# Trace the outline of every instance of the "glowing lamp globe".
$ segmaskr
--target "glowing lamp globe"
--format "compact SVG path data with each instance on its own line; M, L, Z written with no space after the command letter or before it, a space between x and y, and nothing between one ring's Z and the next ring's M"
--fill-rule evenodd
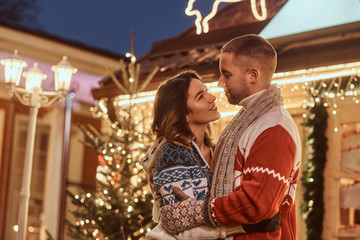
M3 66L4 64L5 79L5 83L17 86L19 85L23 68L27 66L26 62L20 59L17 53L19 51L15 50L13 55L12 55L6 59L3 59L0 61Z
M33 67L29 70L28 71L23 73L23 77L25 78L25 88L26 90L30 90L34 88L41 88L42 81L46 79L47 77L47 75L43 73L42 72L38 67L38 63L36 62L35 62Z
M66 92L70 87L70 86L72 75L76 73L77 69L73 67L72 66L68 61L66 56L63 56L63 59L56 65L52 66L51 70L54 72L54 76L55 88L57 91L61 91Z

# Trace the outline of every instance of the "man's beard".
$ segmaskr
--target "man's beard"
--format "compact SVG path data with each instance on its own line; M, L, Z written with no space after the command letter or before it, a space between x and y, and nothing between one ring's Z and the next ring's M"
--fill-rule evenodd
M229 103L229 104L236 105L240 102L239 101L236 97L234 97L228 90L226 96Z

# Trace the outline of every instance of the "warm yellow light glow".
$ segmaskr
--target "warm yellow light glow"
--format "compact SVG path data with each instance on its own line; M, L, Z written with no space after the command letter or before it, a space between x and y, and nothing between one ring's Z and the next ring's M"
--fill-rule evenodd
M126 53L125 56L129 58L131 58L131 62L135 62L136 60L135 54L134 56L132 53Z
M58 69L57 72L54 73L56 79L54 83L55 83L55 89L58 90L65 90L69 89L71 80L71 78L73 71L70 69L62 68L64 69Z
M353 71L342 71L340 72L339 72L327 74L313 76L298 78L290 78L282 80L274 80L273 83L276 83L280 85L284 84L299 83L303 82L314 81L324 79L337 78L335 77L347 76L353 74Z
M321 88L326 89L324 93L327 99L338 98L343 99L347 96L352 96L354 103L360 103L359 97L360 93L358 85L360 70L360 62L352 62L343 64L333 65L307 69L301 69L293 71L275 73L273 76L273 83L280 85L286 85L291 84L289 87L285 86L280 88L288 89L292 92L305 91L311 90L310 91L315 94L319 94L321 89ZM232 107L227 103L223 88L217 86L219 82L215 81L213 82L205 83L210 93L216 93L218 107L222 109L221 117L226 117L235 115L240 107L238 106ZM143 104L137 108L135 106L133 110L145 110L149 107L150 109L153 108L153 102L155 98L156 90L154 91L142 92L138 93L131 99L131 103L144 103L149 102L148 105ZM118 106L126 105L130 103L130 95L121 95L116 98L114 103ZM305 99L302 107L306 109L315 105L315 102L319 102L319 98L314 98L314 102L309 102ZM341 77L348 77L351 76L347 84L346 89L340 89L341 83ZM286 103L286 108L295 108L299 107L299 103L290 101ZM100 100L99 103L98 108L102 108L104 112L107 112L104 100ZM333 116L339 115L339 111L330 111L333 112ZM151 111L147 111L146 115L151 116ZM310 83L314 81L320 81L319 84ZM336 108L337 104L331 104L331 107ZM330 84L324 80L332 80ZM135 123L139 123L139 120L135 119ZM126 152L122 151L122 155L126 155ZM307 114L301 115L306 118ZM323 104L327 106L329 104L325 103ZM316 85L316 88L312 87Z
M108 111L106 105L105 107L105 103L104 100L100 100L98 104L101 110L105 113L109 112Z
M149 97L140 98L134 99L133 98L132 103L142 103L152 101L155 99L155 96L151 96ZM130 100L123 100L119 101L117 105L120 106L130 104Z
M201 25L202 16L200 11L195 9L194 11L193 7L194 3L197 0L189 0L187 7L185 10L186 15L191 16L195 15L196 17L195 24L196 28L196 32L197 34L201 34L201 32L207 33L209 30L209 23L208 25L209 20L213 18L216 14L220 3L225 2L230 3L244 1L242 0L215 0L213 4L211 12L203 19L202 23ZM255 18L261 21L265 20L267 17L266 0L260 0L261 11L262 15L259 14L257 10L256 4L256 0L251 0L251 6L252 12Z
M336 77L346 76L360 74L360 62L352 62L350 63L333 65L314 68L308 69L301 69L294 71L283 72L275 73L273 76L273 82L279 84L279 85L284 84L288 84L304 82L315 81L323 79L328 79Z
M19 85L20 80L23 66L24 65L19 62L14 60L12 61L7 61L1 60L1 64L4 65L5 69L5 82L8 83L14 83L17 85Z
M19 85L23 68L27 66L26 62L21 60L18 55L17 52L19 51L15 50L13 55L6 59L2 59L0 62L4 67L5 78L5 82L10 84L14 84L17 86Z
M133 208L132 206L129 206L127 210L128 212L132 212Z
M70 87L71 79L73 74L77 73L77 69L73 67L72 66L67 60L67 56L63 56L62 60L56 65L51 67L51 69L54 73L54 77L55 89L61 91L67 91Z
M22 73L25 78L25 87L27 90L31 90L33 88L41 88L42 81L46 79L47 77L47 75L43 73L42 72L38 67L38 63L36 62L35 61L33 68L32 68L26 72Z
M273 77L273 83L277 83L279 85L298 83L305 82L306 85L307 82L320 80L323 79L328 79L336 77L347 76L356 74L360 74L360 62L354 62L352 63L334 65L309 69L303 69L289 72L285 72L275 73ZM155 97L156 91L150 91L137 94L137 98L131 100L134 103L141 103L153 101ZM223 92L223 88L217 86L218 82L216 81L205 84L211 93ZM120 99L117 103L118 106L129 104L128 95L124 95L117 98ZM107 111L105 104L102 100L98 102L100 107L107 113ZM334 87L338 86L335 82ZM344 71L339 71L342 69ZM330 97L335 97L331 95ZM294 88L298 88L297 86Z

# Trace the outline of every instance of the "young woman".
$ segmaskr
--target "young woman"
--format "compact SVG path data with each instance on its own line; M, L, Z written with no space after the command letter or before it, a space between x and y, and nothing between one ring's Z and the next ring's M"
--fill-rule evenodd
M153 218L155 222L160 222L160 208L165 205L171 204L181 201L172 194L172 188L175 186L179 187L185 194L196 200L204 200L208 197L211 181L210 167L214 143L211 138L211 132L209 123L220 118L220 114L215 103L216 97L210 93L205 85L201 82L200 77L195 71L185 71L175 76L170 79L158 89L155 99L154 108L154 117L152 127L153 132L157 138L155 142L149 150L146 157L142 161L152 189L154 198ZM199 227L174 235L165 232L159 223L157 227L147 234L146 239L211 239L226 238L226 233L223 227L214 228L203 226Z

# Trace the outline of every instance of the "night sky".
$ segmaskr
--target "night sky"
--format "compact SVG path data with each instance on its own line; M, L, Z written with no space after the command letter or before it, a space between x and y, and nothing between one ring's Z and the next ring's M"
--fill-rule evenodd
M37 0L39 8L38 19L38 23L42 28L43 31L71 40L79 41L87 45L104 49L120 54L124 54L130 51L131 47L131 31L135 31L135 56L139 57L150 51L152 43L156 41L170 38L179 34L194 25L195 16L186 16L185 11L188 1L184 0L92 0ZM204 16L209 13L214 0L196 0L194 7L201 10ZM221 3L220 8L224 7L226 3Z

